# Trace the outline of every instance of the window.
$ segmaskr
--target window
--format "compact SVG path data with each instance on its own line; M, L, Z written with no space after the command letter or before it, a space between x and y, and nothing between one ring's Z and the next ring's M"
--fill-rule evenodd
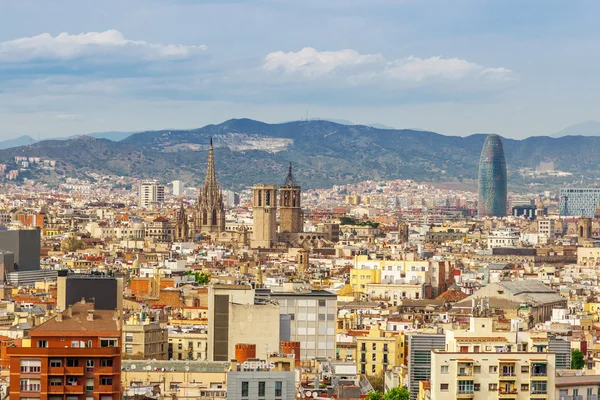
M443 374L447 374L449 371L449 366L447 365L442 365L441 368L440 372Z
M320 314L322 313L318 314L318 317L319 321L325 321L326 319L326 314Z
M373 343L372 346L372 350L375 351L376 351L377 344L375 343Z
M128 354L132 354L133 352L133 346L128 344L126 344L125 347L125 353ZM181 350L180 348L179 350Z
M62 367L62 360L60 359L50 359L49 362L49 366L52 367Z
M282 381L276 381L275 384L275 397L282 397L282 391L283 393L282 386Z
M241 387L241 396L244 397L248 397L249 395L249 382L245 381L243 381Z
M126 333L125 336L125 342L133 342L133 333Z
M441 383L440 386L440 391L448 391L449 389L449 384L447 383Z
M71 347L74 348L79 348L79 342L78 340L74 340L72 341L71 342Z
M481 384L479 383L475 383L474 386L474 391L480 391Z
M374 364L372 364L371 368L371 372L374 373L376 373L376 365Z
M88 342L87 347L90 348L91 348L93 344L92 340L88 340Z
M170 390L178 391L180 390L179 387L180 383L178 382L171 382L170 386Z
M93 372L94 370L95 363L94 360L86 360L86 372Z
M20 382L20 391L23 392L39 392L41 389L41 381L38 379L21 379Z
M290 313L289 316L290 316L290 320L293 321L295 320L295 315L294 313Z
M321 307L325 307L326 305L326 300L318 300L318 305Z
M481 373L481 366L477 365L473 367L474 373L477 374Z
M266 394L266 383L261 381L262 382L258 382L258 396L260 397L264 397Z
M113 381L112 377L101 377L100 380L100 385L112 385Z
M497 366L493 365L489 366L489 373L497 373Z
M467 381L459 380L458 383L458 393L473 393L474 389L474 382L472 381Z
M376 353L372 353L372 358L371 356L372 360L372 361L376 361Z
M79 385L79 381L77 377L71 376L67 376L66 381L66 385L71 386L77 386Z
M498 384L496 383L490 383L488 387L488 390L491 391L497 391L498 389Z
M118 345L118 339L116 339L112 338L114 339L101 339L100 342L100 347L104 348L109 347L117 347Z
M521 391L529 391L529 384L521 384Z
M178 350L182 350L183 346L182 347L182 343L178 343Z
M38 348L47 348L48 346L48 342L45 340L38 340L37 345Z
M383 351L386 352L388 351L388 345L389 344L385 343L383 345Z
M86 385L85 390L88 391L93 391L94 389L94 379L92 378L87 378L86 381Z
M67 367L77 367L78 365L78 359L67 359Z
M20 372L23 373L40 373L41 371L41 361L39 360L21 360L20 363Z
M522 365L521 368L521 373L528 373L529 371L529 367L525 365Z
M50 386L62 386L62 379L60 378L50 378L49 381Z
M103 367L112 367L113 365L113 360L111 359L101 359L100 362L100 366Z

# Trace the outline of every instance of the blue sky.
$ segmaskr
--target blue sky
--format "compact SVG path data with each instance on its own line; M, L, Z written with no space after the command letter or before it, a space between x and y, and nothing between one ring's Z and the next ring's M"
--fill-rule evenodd
M600 118L600 79L597 72L600 55L599 1L593 0L239 0L63 0L59 1L3 0L0 16L0 138L10 138L25 134L40 138L112 130L132 131L167 128L191 128L243 117L275 122L310 117L345 119L360 123L379 123L400 128L420 128L457 136L488 131L515 138L555 133L566 126Z

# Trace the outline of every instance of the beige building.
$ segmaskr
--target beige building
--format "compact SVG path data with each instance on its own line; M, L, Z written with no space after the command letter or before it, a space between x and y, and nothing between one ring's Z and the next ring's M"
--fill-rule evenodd
M122 339L123 345L122 350L124 358L149 359L164 360L168 360L168 334L166 329L161 327L159 322L152 322L148 316L136 313L130 316L125 322L122 328Z
M169 359L178 360L207 360L208 356L208 335L206 330L198 329L193 330L173 331L169 332L168 338L169 354Z
M595 267L600 266L600 247L592 247L584 246L577 248L577 264L582 266Z
M287 176L284 185L280 187L280 232L303 232L303 212L301 206L301 187L296 185L292 173L292 166L290 162L288 175Z
M537 400L553 398L555 390L555 353L548 353L548 340L544 332L514 331L493 331L493 319L471 317L469 330L447 330L446 335L446 350L431 350L431 370L430 387L432 399L450 398L463 399L528 399Z
M400 335L396 332L389 332L382 330L375 324L366 336L356 336L356 345L359 369L359 373L371 376L379 376L388 369L394 366L399 366L402 362L400 340Z
M277 186L272 184L256 184L253 188L253 239L251 245L252 248L273 248L277 240L277 223L276 219L277 207Z

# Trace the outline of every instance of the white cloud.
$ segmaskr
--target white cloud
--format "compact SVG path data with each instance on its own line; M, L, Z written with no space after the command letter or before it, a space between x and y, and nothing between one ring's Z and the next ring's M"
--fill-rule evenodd
M494 68L487 68L463 59L437 56L424 59L412 56L395 60L387 60L382 54L361 54L354 50L326 51L320 52L312 48L304 48L300 51L286 53L281 51L270 53L265 58L263 66L266 71L283 73L287 77L293 76L317 78L321 77L328 78L334 76L342 78L354 84L366 83L381 80L414 83L430 80L455 81L465 79L479 79L502 80L514 77L514 73L510 70L502 67Z
M39 60L56 60L63 61L96 56L100 58L112 55L127 59L154 60L160 60L183 59L188 58L195 53L205 51L207 46L189 46L178 44L163 44L151 43L140 40L132 40L125 38L123 34L116 30L109 30L102 32L92 32L77 34L60 33L56 36L46 33L31 37L26 37L0 43L0 63L14 63Z

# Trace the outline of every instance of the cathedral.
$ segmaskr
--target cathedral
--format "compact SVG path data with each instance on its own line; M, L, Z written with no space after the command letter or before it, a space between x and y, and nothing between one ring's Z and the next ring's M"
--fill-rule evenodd
M210 143L206 175L205 181L202 186L199 193L195 215L194 224L194 232L195 236L199 236L203 234L215 234L215 236L225 231L225 210L222 192L217 182L214 165L213 143L211 138Z

